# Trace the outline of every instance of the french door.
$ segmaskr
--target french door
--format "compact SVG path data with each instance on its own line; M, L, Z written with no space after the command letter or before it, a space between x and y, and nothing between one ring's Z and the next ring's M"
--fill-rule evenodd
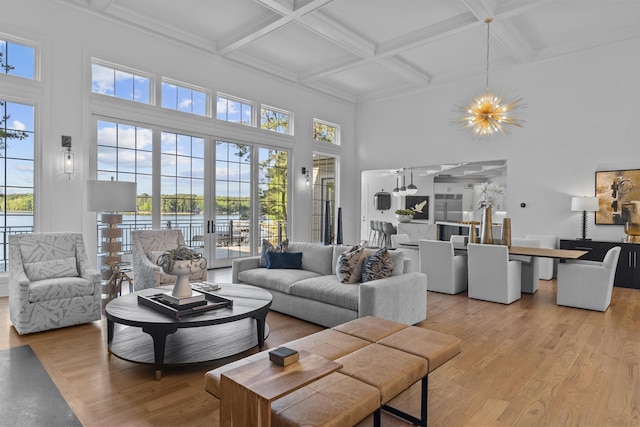
M286 239L288 214L288 151L247 144L216 140L214 153L215 161L213 190L205 226L209 264L213 268L231 265L232 259L258 253L263 238L276 242Z

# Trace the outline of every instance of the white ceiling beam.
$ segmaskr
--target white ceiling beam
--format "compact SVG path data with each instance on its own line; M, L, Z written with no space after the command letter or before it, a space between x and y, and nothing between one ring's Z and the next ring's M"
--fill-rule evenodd
M224 56L249 44L273 32L329 3L334 0L313 0L301 7L292 11L273 22L260 28L255 29L249 33L245 32L241 35L234 38L220 40L217 45L218 48L217 53ZM265 1L263 0L256 0L259 2Z
M431 76L418 70L413 66L397 57L385 57L387 58L382 58L376 61L380 66L391 72L406 81L417 86L424 87L430 85Z
M333 43L363 58L370 58L374 56L375 52L375 44L355 33L319 11L317 11L301 18L298 22Z
M294 4L292 0L254 0L257 2L277 13L284 16L290 13L294 10Z
M93 9L100 11L104 11L115 1L113 0L89 0L89 6Z

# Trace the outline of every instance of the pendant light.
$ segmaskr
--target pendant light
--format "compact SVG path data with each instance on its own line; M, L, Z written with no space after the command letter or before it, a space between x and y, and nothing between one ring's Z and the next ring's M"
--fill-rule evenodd
M392 191L392 195L396 197L399 197L400 195L400 191L398 187L398 173L396 170L396 186Z
M511 133L506 125L521 127L524 121L514 117L514 112L526 106L522 103L523 99L518 97L510 101L505 101L505 95L496 95L489 88L489 46L490 24L493 18L487 18L485 22L487 26L486 61L486 88L484 93L470 101L467 106L457 107L463 116L455 122L460 125L461 130L470 129L472 137L480 139L489 137L498 132L505 134Z
M413 195L417 193L418 189L413 183L413 171L411 168L411 182L409 186L407 188L407 194L409 195Z
M400 196L406 196L407 194L407 188L405 185L405 179L406 177L405 170L403 167L403 177L402 184L403 184L399 191Z

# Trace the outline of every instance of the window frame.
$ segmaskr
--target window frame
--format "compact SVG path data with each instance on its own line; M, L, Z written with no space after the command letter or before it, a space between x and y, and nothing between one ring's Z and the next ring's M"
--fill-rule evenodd
M222 92L217 92L215 102L215 119L221 122L235 124L250 127L257 128L257 113L258 105L256 102L224 93ZM232 101L251 106L251 116L250 123L246 124L242 122L236 122L227 120L223 120L218 118L218 98L222 98L226 100L228 106L228 101ZM228 112L227 115L228 118Z
M41 65L41 59L42 55L40 43L20 37L1 32L0 33L0 39L6 42L10 42L34 49L34 57L33 59L34 63L33 78L29 78L18 75L9 74L4 72L0 74L6 77L24 79L28 81L42 82Z
M161 75L159 88L160 94L160 102L157 106L165 110L174 111L180 113L188 114L199 117L211 118L213 110L211 106L212 94L212 90L192 84L162 76ZM164 99L162 95L163 91L163 87L164 83L177 86L179 88L187 89L192 91L203 93L205 96L205 112L203 115L195 113L162 106Z
M272 132L283 135L295 136L294 127L294 113L280 108L275 107L265 104L260 104L260 122L258 128L265 131ZM262 115L263 110L267 110L276 113L284 114L288 116L289 120L288 132L280 132L275 129L263 128L262 125Z
M100 59L92 56L91 58L90 65L89 92L91 95L105 97L108 99L115 99L134 103L137 105L156 106L157 99L156 92L157 91L156 78L155 74L120 64ZM115 96L115 79L114 82L114 95L109 95L93 91L93 65L97 65L103 67L112 69L115 71L119 71L132 74L134 77L144 77L149 79L149 102L144 102L138 101L134 99L131 99Z
M319 119L313 117L311 132L312 130L312 140L319 143L328 144L332 146L341 146L340 135L340 125L334 123ZM316 123L322 125L329 127L333 127L335 130L335 137L333 142L326 141L319 139L313 137L314 128Z

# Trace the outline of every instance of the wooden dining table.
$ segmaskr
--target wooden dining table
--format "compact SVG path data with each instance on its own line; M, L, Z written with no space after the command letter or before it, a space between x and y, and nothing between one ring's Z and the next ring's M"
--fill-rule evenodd
M514 255L529 256L550 258L557 259L578 259L588 253L588 251L582 250L555 249L549 248L525 247L515 246L511 246L509 249L509 254ZM400 247L404 246L414 248L419 247L419 241L410 241L399 244ZM466 251L466 247L464 248L455 248L456 251Z

